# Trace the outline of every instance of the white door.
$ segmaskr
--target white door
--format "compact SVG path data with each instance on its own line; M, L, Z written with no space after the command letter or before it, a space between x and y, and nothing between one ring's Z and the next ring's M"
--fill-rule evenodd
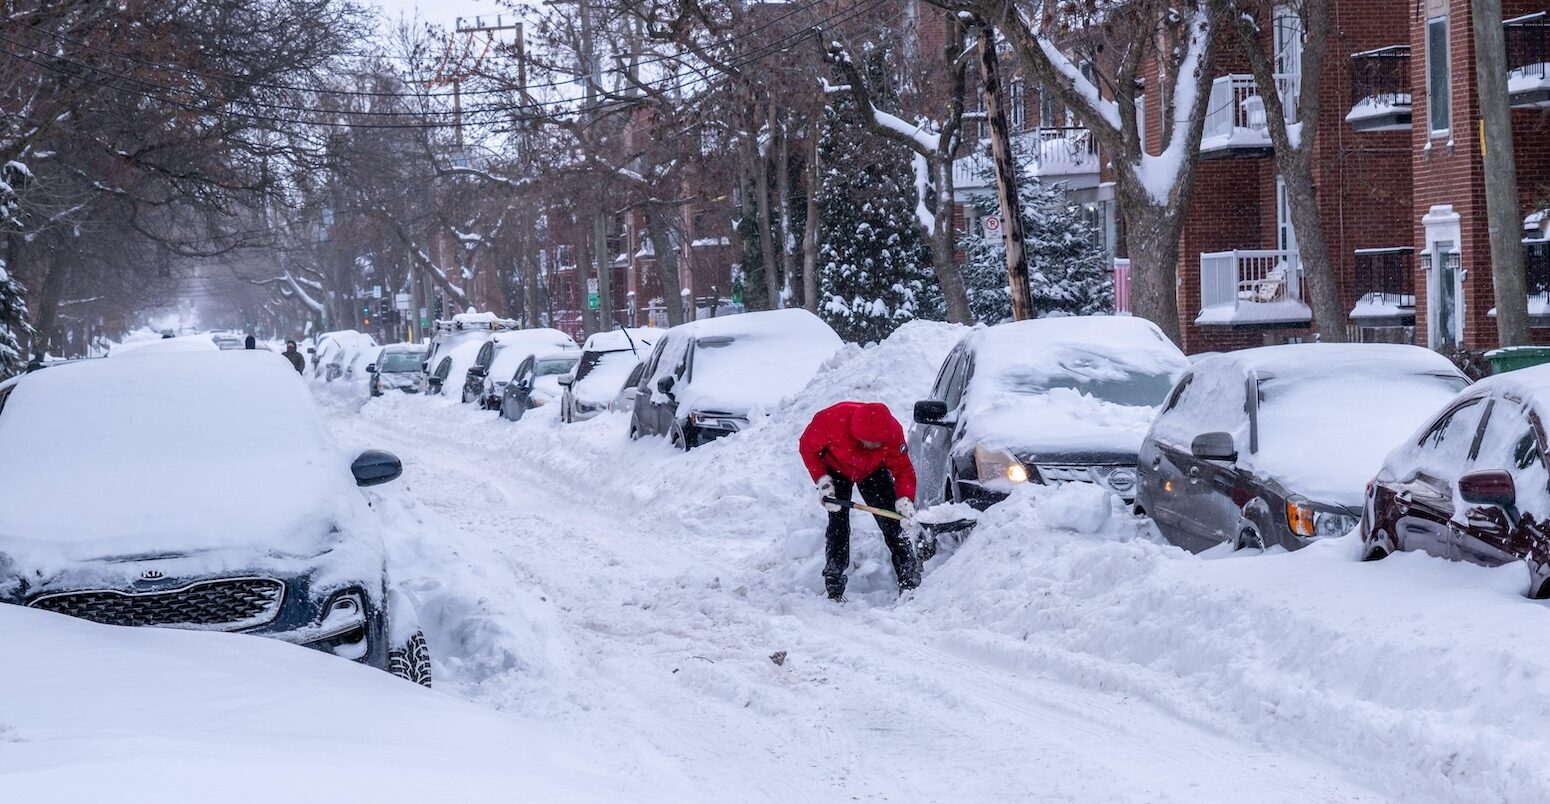
M1274 26L1275 72L1281 75L1300 76L1302 51L1302 24L1295 12L1287 8L1278 8L1275 13Z
M1277 248L1289 254L1296 254L1298 250L1284 180L1278 176L1276 186L1277 231L1278 235Z

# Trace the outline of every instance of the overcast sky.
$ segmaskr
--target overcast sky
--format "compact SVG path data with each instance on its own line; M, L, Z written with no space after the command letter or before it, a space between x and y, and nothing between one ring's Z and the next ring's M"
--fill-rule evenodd
M411 17L418 11L419 17L426 21L451 26L457 17L470 18L476 16L492 17L497 14L508 13L508 9L493 0L486 0L482 3L478 0L369 0L382 9L392 23L401 15Z

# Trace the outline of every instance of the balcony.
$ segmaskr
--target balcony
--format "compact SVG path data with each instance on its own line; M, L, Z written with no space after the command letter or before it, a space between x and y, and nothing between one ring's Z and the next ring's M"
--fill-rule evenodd
M1355 288L1357 300L1350 314L1352 324L1359 327L1380 327L1413 326L1415 318L1415 283L1414 250L1411 246L1391 248L1361 249L1355 251Z
M1201 311L1194 322L1201 326L1224 326L1244 328L1265 328L1308 325L1312 318L1310 309L1304 302L1303 282L1298 255L1295 251L1271 250L1235 250L1200 254L1201 286Z
M1253 76L1245 74L1231 74L1213 80L1207 108L1201 147L1202 158L1219 158L1237 156L1261 156L1272 148L1264 104ZM1291 74L1278 74L1276 78L1279 93L1290 123L1297 121L1297 101L1301 77Z
M1512 108L1550 108L1550 19L1544 11L1503 22L1507 58L1509 98Z
M1531 240L1523 242L1523 255L1529 311L1532 326L1550 326L1550 242Z
M1392 131L1409 130L1412 118L1412 98L1409 79L1410 50L1408 45L1397 45L1351 54L1352 92L1351 108L1345 119L1358 131Z
M1031 176L1063 182L1069 190L1097 187L1100 165L1097 146L1090 132L1083 126L1033 128L1012 137L1014 159L1025 166ZM993 166L987 149L961 157L954 162L954 185L958 191L973 191L995 188Z

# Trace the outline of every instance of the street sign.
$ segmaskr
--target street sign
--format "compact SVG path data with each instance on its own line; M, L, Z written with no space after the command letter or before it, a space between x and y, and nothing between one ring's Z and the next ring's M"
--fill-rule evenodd
M987 215L982 220L982 225L984 236L987 240L999 240L1003 237L1002 222L1001 218L996 215Z
M409 293L399 293L395 295L395 309L407 311L411 309L411 298Z
M600 308L599 281L594 277L587 280L588 305L588 309L592 310L596 310Z
M372 288L372 294L374 299L380 299L383 297L382 286L380 285L374 285Z

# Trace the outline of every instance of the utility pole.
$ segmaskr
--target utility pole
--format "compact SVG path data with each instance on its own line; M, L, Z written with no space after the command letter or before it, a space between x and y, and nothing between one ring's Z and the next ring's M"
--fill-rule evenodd
M1521 240L1521 224L1509 101L1508 82L1501 0L1472 0L1472 12L1478 99L1481 116L1480 146L1482 150L1493 283L1499 345L1503 347L1530 343L1526 287Z
M606 243L607 221L604 211L600 208L594 211L593 222L593 252L596 269L599 308L597 312L598 328L604 331L613 327L613 312L610 283L610 259ZM585 72L585 103L589 116L595 121L597 110L597 96L601 81L599 61L596 56L592 22L592 12L588 0L578 0L580 15L581 55L581 70Z
M1024 236L1016 171L1012 159L1006 114L1002 106L998 61L996 52L994 27L980 20L979 24L979 42L984 102L991 133L992 155L997 181L998 196L1003 220L1005 254L1007 261L1013 320L1025 320L1033 317L1029 287L1029 274L1024 247Z

